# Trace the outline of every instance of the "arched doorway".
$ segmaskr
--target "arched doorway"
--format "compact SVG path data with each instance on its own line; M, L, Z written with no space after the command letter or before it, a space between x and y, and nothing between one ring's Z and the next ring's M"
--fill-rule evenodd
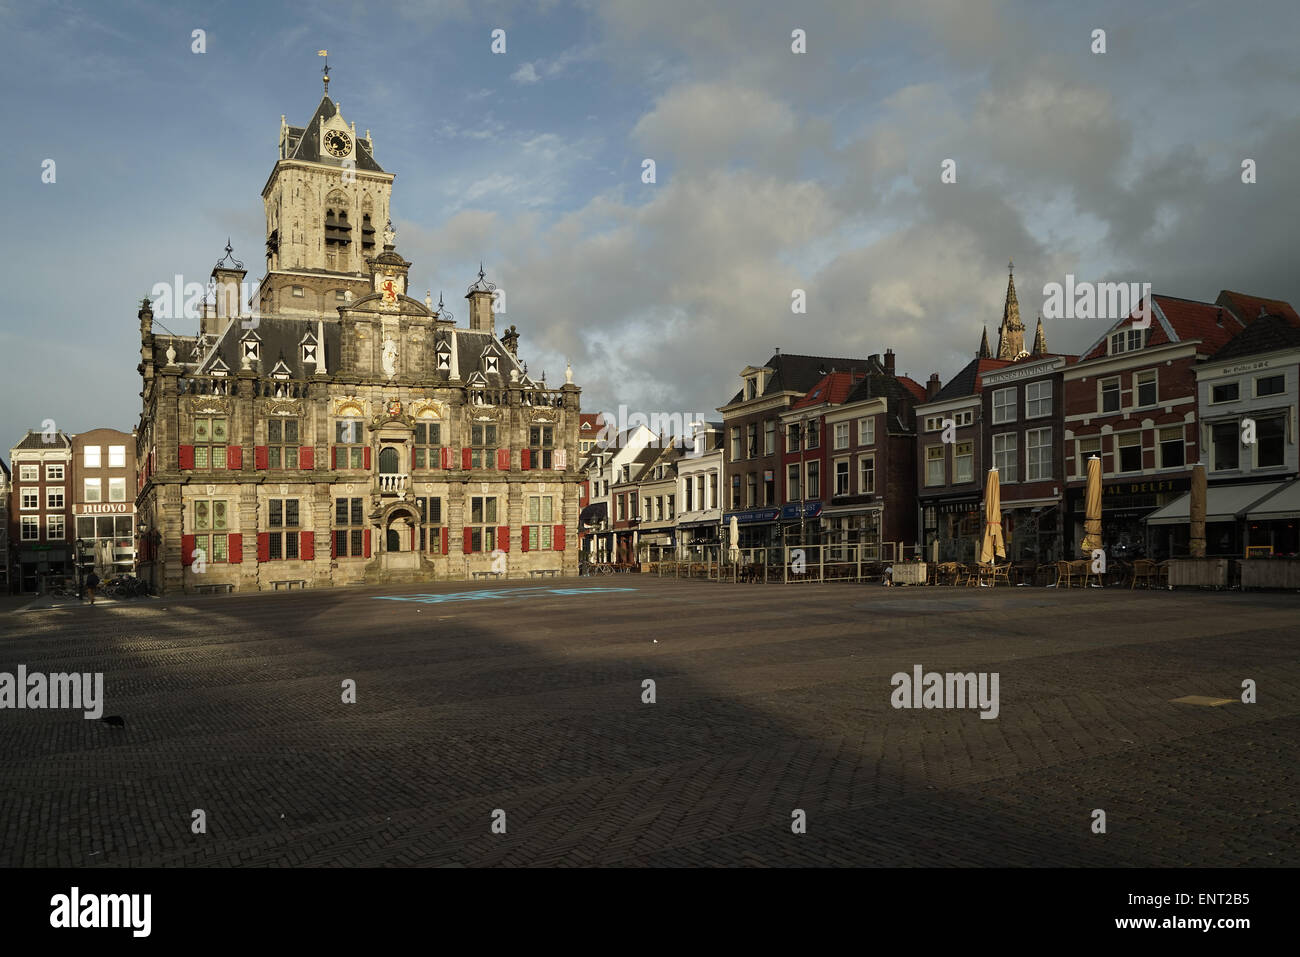
M388 552L396 552L404 550L401 546L401 536L397 526L397 522L389 525L386 531L386 542L385 547Z
M397 474L399 471L399 454L396 447L388 445L380 449L378 460L380 474Z

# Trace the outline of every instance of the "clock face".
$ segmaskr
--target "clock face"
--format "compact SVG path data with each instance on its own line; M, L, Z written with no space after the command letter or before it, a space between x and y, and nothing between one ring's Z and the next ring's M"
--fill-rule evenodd
M345 157L351 153L352 146L350 138L345 132L335 130L326 134L324 144L328 152L337 157Z

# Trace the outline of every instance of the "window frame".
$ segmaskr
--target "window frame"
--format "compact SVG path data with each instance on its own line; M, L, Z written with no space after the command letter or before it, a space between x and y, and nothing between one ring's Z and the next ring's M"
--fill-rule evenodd
M1143 430L1138 429L1113 433L1114 449L1113 463L1116 474L1130 475L1143 471ZM1137 448L1137 467L1130 469L1124 467L1124 450ZM1129 442L1125 444L1124 440L1128 439L1136 437L1136 443Z
M1158 369L1144 369L1133 373L1132 393L1133 397L1133 409L1145 409L1157 407L1159 403L1158 386L1159 382ZM1145 403L1142 399L1142 388L1149 385L1152 391L1152 399ZM1148 377L1150 381L1142 381Z
M1043 417L1051 416L1054 396L1053 382L1050 378L1026 383L1025 388L1025 420ZM1037 394L1030 396L1033 389ZM1042 411L1032 411L1037 407ZM1046 394L1041 393L1045 388Z
M925 487L939 487L947 484L947 466L946 445L942 444L925 446L924 473ZM939 465L939 480L932 480L932 468Z
M1018 482L1019 468L1019 431L1009 431L1008 432L994 433L991 438L992 465L999 472L999 483L1004 484L1010 484ZM998 449L1000 439L1002 448Z
M1014 385L1006 388L994 389L992 396L992 424L1004 424L1017 421L1017 402L1016 397L1017 389Z
M1052 426L1025 430L1025 482L1052 481L1054 472ZM1036 437L1041 437L1046 434L1045 441L1035 444L1032 440ZM1037 452L1039 461L1034 463L1035 452Z
M875 452L858 457L858 477L859 495L875 494ZM867 475L870 475L870 482L864 481Z

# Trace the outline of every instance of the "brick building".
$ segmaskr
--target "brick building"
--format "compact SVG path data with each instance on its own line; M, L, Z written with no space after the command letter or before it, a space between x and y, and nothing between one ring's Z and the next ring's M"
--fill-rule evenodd
M213 586L238 590L463 577L506 563L508 577L524 577L535 567L576 571L580 392L569 372L559 388L530 377L518 357L519 334L513 325L498 335L493 309L496 290L481 271L466 293L468 324L461 325L441 302L407 296L409 263L399 255L388 217L393 176L378 165L371 137L360 138L326 94L305 128L281 125L279 153L262 193L266 218L266 272L249 301L261 304L259 316L241 316L244 268L229 251L211 272L216 292L194 336L165 335L154 329L154 307L147 299L139 309L143 408L137 435L142 572L164 593Z
M1247 310L1268 301L1225 291L1214 304L1160 295L1150 296L1150 328L1138 328L1145 301L1131 315L1115 322L1063 374L1065 395L1063 431L1071 551L1082 539L1086 459L1095 453L1101 457L1103 474L1102 539L1111 558L1169 557L1169 537L1155 534L1148 543L1144 519L1190 489L1190 465L1201 460L1204 452L1197 419L1196 367L1226 345L1258 316Z
M12 548L12 540L9 529L10 513L11 475L8 465L0 459L0 594L9 594L12 584L11 570L14 560Z
M39 591L45 577L70 576L74 573L72 541L71 502L68 485L72 480L72 442L62 431L48 430L39 432L30 430L11 450L12 488L9 503L9 533L15 549L14 571L16 591L31 593Z
M135 454L135 435L117 430L103 428L72 435L72 462L69 492L71 499L74 544L78 564L84 573L92 568L103 578L113 575L128 574L134 572L136 535L134 505L139 485Z

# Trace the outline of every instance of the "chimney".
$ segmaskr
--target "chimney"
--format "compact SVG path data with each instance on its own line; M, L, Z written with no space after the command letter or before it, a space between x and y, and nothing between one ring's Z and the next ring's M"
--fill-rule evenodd
M476 282L470 286L466 296L470 303L469 327L474 330L487 332L494 335L493 295L496 289L495 285L486 281L482 265Z
M938 373L932 373L927 383L926 390L926 395L927 401L933 399L941 390L941 381Z
M891 376L894 376L895 372L895 355L892 349L887 349L885 353L884 366L886 373Z

